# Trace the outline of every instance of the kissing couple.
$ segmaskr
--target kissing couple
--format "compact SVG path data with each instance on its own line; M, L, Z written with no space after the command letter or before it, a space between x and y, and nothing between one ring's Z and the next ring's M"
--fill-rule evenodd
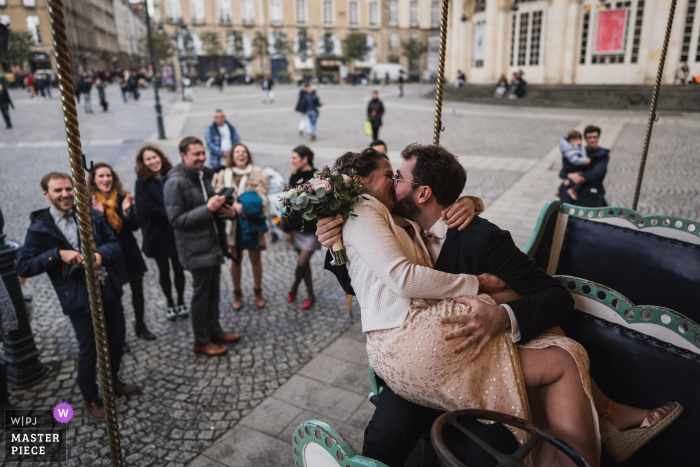
M449 228L442 214L460 198L468 175L455 156L441 146L413 144L403 149L401 167L395 174L386 155L370 148L358 153L346 153L336 161L335 168L348 175L354 170L370 193L353 206L354 217L320 219L316 233L324 246L330 246L342 237L348 259L346 267L331 267L346 290L353 288L361 307L361 320L371 369L386 383L365 433L363 455L397 467L402 466L423 432L445 411L469 408L496 411L532 421L567 442L595 467L600 463L601 444L620 463L665 428L684 411L680 404L672 402L650 411L614 402L603 394L590 376L586 349L563 333L558 326L574 313L574 301L567 291L515 245L509 233L477 216L465 227ZM485 440L505 452L513 452L526 441L526 433L497 424L483 427ZM568 457L543 443L529 459L530 465L575 465ZM463 198L458 202L473 209L484 205L478 198ZM473 460L475 452L464 452L459 455Z

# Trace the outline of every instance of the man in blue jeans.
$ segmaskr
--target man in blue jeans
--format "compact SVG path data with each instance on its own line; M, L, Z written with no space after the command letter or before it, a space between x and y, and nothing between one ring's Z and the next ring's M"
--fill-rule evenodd
M43 194L51 204L49 208L36 211L30 215L31 223L17 262L17 274L21 277L32 277L46 272L51 280L64 313L69 317L79 343L78 372L77 380L88 414L98 421L105 421L105 411L101 401L96 380L97 351L84 269L84 261L75 210L73 188L70 177L66 173L52 172L42 177L41 184ZM118 241L100 214L91 209L96 259L108 341L110 362L115 393L122 395L133 395L141 391L137 385L120 382L118 376L126 335L124 314L121 302L123 278L127 275Z

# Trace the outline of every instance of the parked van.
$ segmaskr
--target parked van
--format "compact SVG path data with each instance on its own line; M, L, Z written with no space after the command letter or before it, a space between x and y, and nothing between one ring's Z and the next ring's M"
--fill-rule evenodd
M396 82L401 74L406 82L409 76L400 64L392 63L379 63L372 66L369 77L371 82L376 79L383 82L388 72L390 81Z

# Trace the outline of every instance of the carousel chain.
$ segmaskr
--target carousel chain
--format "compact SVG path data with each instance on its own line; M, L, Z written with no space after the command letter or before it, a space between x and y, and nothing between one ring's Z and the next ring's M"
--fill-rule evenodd
M113 467L121 467L123 463L117 419L105 321L100 291L100 283L98 279L94 240L84 172L84 157L82 153L78 120L64 16L63 0L48 0L48 6L53 37L53 44L56 55L60 91L71 166L71 173L74 187L81 244L85 261L85 268L91 313L95 333L100 381L106 416L106 422L112 463Z
M664 42L660 58L655 85L652 98L649 118L638 176L633 202L632 209L636 211L638 203L648 153L649 145L654 123L659 120L656 115L656 110L664 68L675 11L677 0L672 0L671 3Z
M434 127L434 133L433 144L440 144L440 132L444 130L441 118L444 81L444 76L447 34L448 22L449 0L443 0L440 30L440 41L439 60L438 73L436 87L436 103Z

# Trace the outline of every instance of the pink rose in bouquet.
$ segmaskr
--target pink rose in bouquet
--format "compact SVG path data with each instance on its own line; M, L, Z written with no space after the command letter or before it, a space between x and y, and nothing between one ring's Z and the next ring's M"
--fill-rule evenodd
M324 188L326 192L330 192L331 191L331 187L330 183L326 180L314 179L316 180L311 180L311 186L315 192L320 188Z

